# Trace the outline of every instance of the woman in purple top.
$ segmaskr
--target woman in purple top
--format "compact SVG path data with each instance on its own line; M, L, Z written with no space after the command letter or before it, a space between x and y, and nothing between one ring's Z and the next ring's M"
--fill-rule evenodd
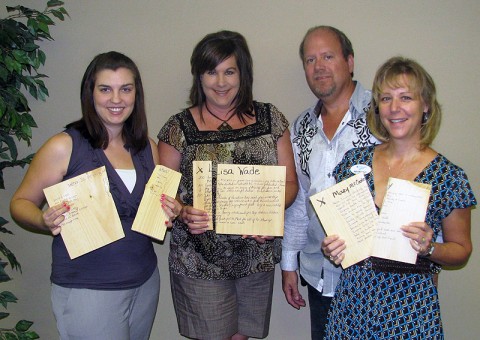
M81 85L82 118L68 125L65 131L50 138L35 155L23 181L11 200L11 214L18 223L26 228L48 232L53 235L52 256L52 305L61 339L148 339L155 316L158 301L160 281L156 258L151 238L130 230L147 182L158 160L155 144L148 136L143 89L139 71L131 59L118 52L107 52L95 57L86 70ZM70 208L69 202L50 207L43 212L40 208L46 200L42 189L105 165L110 185L110 191L121 221L125 237L96 250L71 260L60 233L64 215ZM180 210L179 202L163 194L161 199L163 209L170 218L165 222L168 227Z

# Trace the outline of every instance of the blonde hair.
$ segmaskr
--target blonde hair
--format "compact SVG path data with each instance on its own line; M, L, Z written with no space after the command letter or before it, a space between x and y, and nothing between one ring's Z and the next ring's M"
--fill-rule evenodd
M429 146L433 141L439 130L441 121L441 108L436 97L436 88L433 80L426 70L414 60L399 56L389 58L377 71L372 86L372 102L367 117L368 126L372 133L380 140L384 142L389 141L389 134L381 122L378 112L378 104L380 95L383 87L388 86L395 88L404 85L402 74L408 77L408 86L411 92L415 92L420 95L428 110L424 115L424 119L422 123L420 146L423 148Z

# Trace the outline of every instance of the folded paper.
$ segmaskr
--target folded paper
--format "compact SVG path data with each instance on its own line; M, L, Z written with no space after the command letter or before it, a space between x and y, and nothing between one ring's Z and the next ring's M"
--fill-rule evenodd
M44 189L44 193L50 207L65 202L70 206L70 210L64 214L65 219L61 224L61 235L71 259L75 258L97 249L125 237L122 227L119 216L109 189L109 183L105 167L103 166L96 169Z
M164 240L167 228L165 221L169 218L162 208L162 204L160 200L162 193L175 198L176 196L181 177L180 173L161 165L157 165L154 170L147 184L136 216L132 226L132 230L136 231L162 241Z

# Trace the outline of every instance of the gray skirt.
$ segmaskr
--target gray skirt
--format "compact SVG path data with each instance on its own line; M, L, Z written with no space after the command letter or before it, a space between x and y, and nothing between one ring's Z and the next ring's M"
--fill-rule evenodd
M245 277L233 280L205 280L189 278L178 274L170 273L172 297L180 334L187 337L196 339L221 340L238 333L249 337L264 338L268 335L271 310L274 279L274 270L270 271L252 274Z

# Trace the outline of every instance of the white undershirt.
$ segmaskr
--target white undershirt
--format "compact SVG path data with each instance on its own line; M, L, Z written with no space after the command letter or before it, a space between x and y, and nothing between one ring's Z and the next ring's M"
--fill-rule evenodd
M115 169L119 176L122 180L129 191L131 193L133 190L135 186L136 180L136 173L135 169Z

